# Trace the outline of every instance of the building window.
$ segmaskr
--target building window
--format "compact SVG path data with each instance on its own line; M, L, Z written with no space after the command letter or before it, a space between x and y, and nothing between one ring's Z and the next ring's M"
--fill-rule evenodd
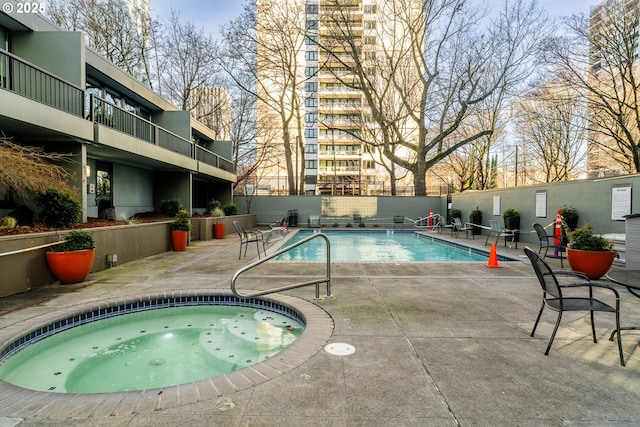
M316 128L309 128L305 129L305 137L308 138L316 138L318 137L318 133Z
M310 97L305 99L305 106L308 107L317 107L317 98Z
M318 83L316 82L306 82L305 85L305 90L308 92L317 92L318 90Z
M306 13L309 14L317 14L318 12L318 5L313 4L310 4L306 5Z
M313 66L309 67L306 67L305 70L306 76L309 77L316 75L318 68Z
M364 28L367 29L375 29L376 27L376 21L364 21Z
M305 122L308 123L316 123L318 119L318 114L316 113L309 113L305 114Z
M307 19L306 26L307 30L314 30L318 29L318 21L309 19L308 21Z
M377 11L377 6L375 5L364 5L364 13L370 14L378 12Z
M317 144L306 144L305 147L305 153L309 154L313 154L317 153Z
M305 40L306 45L317 45L318 43L318 36L316 35L308 35Z
M317 160L305 160L305 169L317 169Z
M318 52L314 50L313 51L309 50L310 51L306 51L305 55L305 59L308 61L317 61L318 59Z

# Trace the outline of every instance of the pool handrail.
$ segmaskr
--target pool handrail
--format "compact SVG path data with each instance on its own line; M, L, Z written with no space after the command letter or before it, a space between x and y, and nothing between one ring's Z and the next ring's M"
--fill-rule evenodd
M315 300L320 299L320 292L319 288L321 283L326 283L326 294L323 298L331 298L331 273L330 250L330 242L328 236L323 233L315 233L303 239L258 260L251 263L236 271L231 279L231 290L234 295L239 298L250 298L297 288L315 285ZM245 295L239 293L236 289L236 281L239 276L247 271L297 247L317 238L323 238L326 243L326 277L312 280L296 284L284 286L254 293Z

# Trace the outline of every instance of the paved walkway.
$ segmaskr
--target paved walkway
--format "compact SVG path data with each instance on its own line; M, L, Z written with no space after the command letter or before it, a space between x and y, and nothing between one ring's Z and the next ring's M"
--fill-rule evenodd
M7 388L0 392L0 426L173 426L177 425L256 426L633 426L640 425L640 375L639 334L622 333L627 367L620 367L616 345L607 339L613 327L613 315L595 313L599 343L591 342L588 314L566 315L549 357L543 355L555 317L547 311L534 339L529 336L539 308L541 293L530 266L524 263L523 252L498 245L498 253L515 256L523 262L500 262L501 268L488 268L478 263L334 263L332 298L313 302L313 287L285 293L314 303L331 315L335 328L328 342L350 344L357 350L349 356L334 356L321 349L301 365L284 370L254 386L250 377L236 376L237 383L207 391L189 385L135 396L135 402L114 401L110 394L89 397L85 395L71 396L69 403L60 405L45 394ZM0 333L59 310L92 305L98 301L166 291L228 289L230 276L256 254L254 246L246 260L238 260L238 239L230 234L226 239L193 243L184 253L169 252L92 274L83 285L51 286L0 300ZM314 263L269 263L242 280L239 286L258 289L321 274L324 266ZM640 300L623 292L622 323L640 325ZM460 237L460 242L481 246L485 240Z

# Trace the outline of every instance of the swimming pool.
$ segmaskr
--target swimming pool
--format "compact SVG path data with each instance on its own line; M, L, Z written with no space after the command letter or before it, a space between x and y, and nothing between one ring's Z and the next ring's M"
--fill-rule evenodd
M368 231L356 230L322 230L329 238L331 245L331 260L346 262L447 262L486 262L489 255L488 251L484 251L436 238L432 236L413 231L375 230ZM280 261L320 261L325 259L325 245L322 240L317 239L274 258ZM318 231L312 230L300 230L286 242L285 246L299 241ZM498 260L505 261L511 260L498 255Z

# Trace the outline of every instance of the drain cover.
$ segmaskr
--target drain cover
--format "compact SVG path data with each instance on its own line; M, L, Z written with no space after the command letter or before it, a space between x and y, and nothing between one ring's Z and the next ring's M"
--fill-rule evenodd
M352 354L355 352L355 348L351 345L344 343L333 343L325 346L325 351L330 354L338 356L344 356Z

